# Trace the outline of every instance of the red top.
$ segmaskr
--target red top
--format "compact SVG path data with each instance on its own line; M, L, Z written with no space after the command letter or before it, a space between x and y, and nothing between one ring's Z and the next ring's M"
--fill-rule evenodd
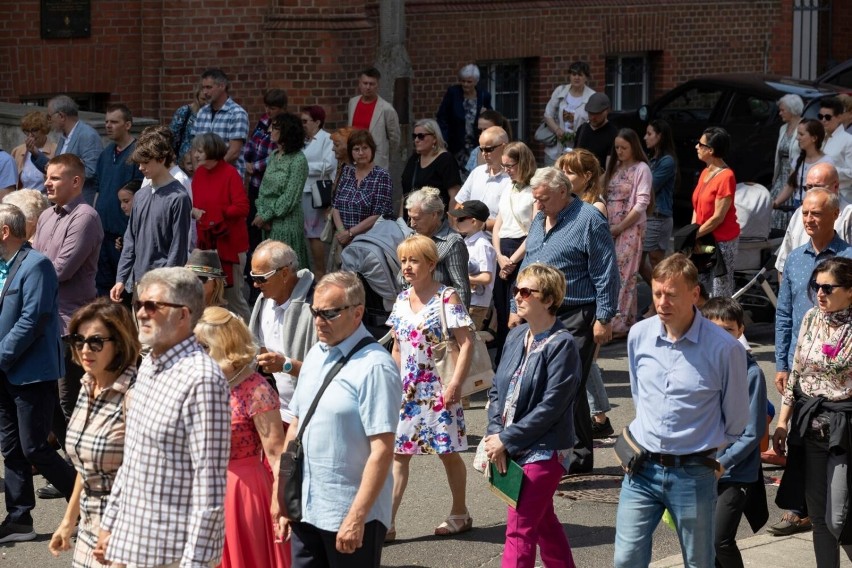
M722 222L712 233L717 242L724 242L732 240L738 237L740 233L740 228L737 221L735 205L733 201L736 189L736 183L733 171L729 168L724 169L707 181L704 181L710 176L706 167L702 172L692 197L692 203L696 216L696 223L701 225L714 215L716 200L729 197L733 200Z
M230 403L231 415L231 442L230 459L234 460L259 455L262 451L262 443L254 421L254 417L266 412L279 410L279 400L277 394L262 375L255 373L231 389Z
M217 250L229 285L233 284L232 265L239 263L239 254L247 252L249 245L247 223L249 211L249 202L242 178L234 166L220 159L211 170L201 166L196 169L192 182L193 206L206 212L197 222L198 248L205 250Z
M363 98L360 98L356 105L352 123L352 127L356 129L369 130L372 117L375 110L378 98L370 103L363 102Z

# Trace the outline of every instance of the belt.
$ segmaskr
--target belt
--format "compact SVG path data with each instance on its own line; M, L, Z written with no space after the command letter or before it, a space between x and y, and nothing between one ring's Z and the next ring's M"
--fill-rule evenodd
M647 453L647 460L661 465L665 467L677 467L681 465L703 465L718 470L719 464L715 459L716 450L709 450L707 451L683 455L679 455L652 453Z
M656 212L651 213L649 217L658 218L663 218L663 219L671 217L671 215L667 215L654 211Z

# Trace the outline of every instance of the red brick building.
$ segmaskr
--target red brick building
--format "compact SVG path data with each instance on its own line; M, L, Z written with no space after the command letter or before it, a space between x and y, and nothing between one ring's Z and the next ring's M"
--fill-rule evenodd
M447 86L455 82L458 69L469 61L479 64L500 111L514 118L523 139L537 126L552 88L567 79L565 71L570 62L579 58L591 63L593 88L610 92L617 108L634 106L695 75L717 72L791 73L794 54L794 4L823 5L811 44L820 46L818 66L850 57L850 45L840 30L849 28L849 0L649 0L405 0L406 49L411 61L410 105L413 119L433 115ZM368 0L119 0L74 0L90 7L90 37L72 39L42 39L40 24L43 4L55 4L47 0L22 0L6 3L0 26L0 101L40 103L58 92L72 93L91 110L101 110L108 102L125 102L139 115L167 121L175 108L190 101L192 89L204 67L221 66L232 78L231 94L255 119L261 110L261 93L268 88L284 88L289 94L292 109L305 104L321 104L327 109L331 128L345 121L346 100L356 92L356 71L375 62L379 48L380 2ZM389 80L382 87L386 98L392 95Z

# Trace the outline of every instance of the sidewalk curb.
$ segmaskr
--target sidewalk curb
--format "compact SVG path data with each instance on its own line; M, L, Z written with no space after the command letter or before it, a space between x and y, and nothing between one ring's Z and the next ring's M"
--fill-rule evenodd
M758 562L763 555L760 550L769 547L777 554L779 548L790 548L791 555L789 557L793 564L798 564L797 554L805 554L807 559L813 560L812 533L808 532L782 537L778 537L767 534L763 534L737 541L737 545L741 552L745 564L757 566L763 564ZM683 555L677 554L651 563L648 568L683 568Z

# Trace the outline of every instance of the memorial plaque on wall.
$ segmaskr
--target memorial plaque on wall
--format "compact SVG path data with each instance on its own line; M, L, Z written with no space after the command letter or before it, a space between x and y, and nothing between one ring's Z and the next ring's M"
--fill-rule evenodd
M91 37L91 0L41 0L41 10L40 15L42 39L83 38Z

